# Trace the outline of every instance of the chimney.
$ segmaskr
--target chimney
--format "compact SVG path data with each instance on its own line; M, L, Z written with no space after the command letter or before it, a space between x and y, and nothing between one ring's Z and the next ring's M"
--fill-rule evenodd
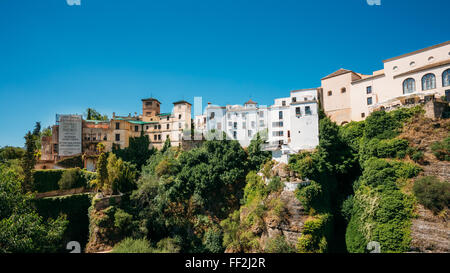
M112 117L113 115L113 120L115 117L115 112L113 112Z

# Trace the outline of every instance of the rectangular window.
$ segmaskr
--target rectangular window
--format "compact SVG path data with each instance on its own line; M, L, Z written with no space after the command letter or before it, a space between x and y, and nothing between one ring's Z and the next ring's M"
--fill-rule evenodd
M264 120L260 120L260 122L259 126L262 127L264 126Z
M118 141L120 141L120 134L116 134L115 136L115 140Z
M283 136L283 131L273 131L273 135L274 137L279 136Z
M161 135L158 135L158 140L161 140Z
M372 97L368 97L367 99L367 103L368 105L372 105Z
M261 111L260 110L259 115L262 119L264 117L264 113L265 112Z
M246 122L242 122L242 128L245 129L246 129Z
M272 127L276 127L274 128L279 127L283 127L283 121L279 121L281 122L274 122L272 123Z
M296 101L296 97L292 97L292 102L295 103Z
M157 130L158 126L157 128L157 125L154 125L154 129Z
M237 129L237 122L234 122L233 124L233 128L236 129Z
M157 135L154 135L154 140L157 140Z
M286 106L286 101L282 101L282 106Z
M169 129L170 127L170 125L168 123L166 126L166 129Z
M365 117L365 113L361 113L361 118L364 118Z
M372 92L372 86L367 86L366 88L366 92L367 94L371 94Z
M301 116L301 111L300 107L296 107L295 110L296 117L297 116Z
M251 121L251 127L254 128L255 128L255 121Z
M252 137L252 130L248 130L248 137Z
M310 106L305 106L305 115L311 115L312 114L311 111Z
M139 127L137 126L134 127L135 132L138 132L139 131Z
M233 138L236 139L237 139L237 132L235 131L233 131Z
M116 122L115 127L116 130L120 129L120 122Z
M221 126L221 122L217 122L217 128L218 130L222 130Z
M280 120L283 119L283 112L281 111L279 111L279 118Z

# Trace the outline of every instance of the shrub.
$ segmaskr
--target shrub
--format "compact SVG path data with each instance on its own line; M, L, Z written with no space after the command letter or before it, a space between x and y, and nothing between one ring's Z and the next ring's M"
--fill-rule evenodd
M34 170L33 173L34 182L33 183L33 190L39 192L45 192L57 190L59 189L59 185L58 183L61 178L61 177L65 170L61 170L60 169L56 170Z
M396 157L400 159L404 159L406 156L406 151L400 150L402 151L398 151L396 155Z
M33 173L34 182L33 183L33 191L36 191L40 193L52 191L61 189L59 182L61 179L64 173L69 172L70 174L66 175L64 180L64 188L72 183L70 180L72 176L77 178L73 181L75 181L75 183L71 185L73 186L66 189L73 188L84 187L88 187L88 182L94 178L96 174L94 173L83 170L77 169L60 169L38 170L34 170ZM74 174L75 171L78 174Z
M132 215L129 214L123 210L119 208L115 213L114 216L114 226L117 227L122 234L126 234L131 228L132 224Z
M164 253L179 253L181 249L180 244L181 246L181 242L180 238L164 238L157 243L157 252Z
M421 162L423 161L424 153L421 151L416 151L416 153L415 151L411 157L411 159L415 162Z
M224 252L223 243L223 234L221 230L217 230L210 228L205 232L203 242L204 247L207 252L214 253L222 253Z
M407 140L403 139L390 139L388 140L383 140L379 142L377 149L377 155L378 157L387 158L392 158L397 156L398 152L405 151L407 148L409 144Z
M64 190L68 189L75 188L78 186L82 186L82 180L79 169L69 169L64 172L63 173L60 180L58 181L59 189Z
M247 204L251 203L253 199L257 198L261 199L265 198L266 195L267 197L267 190L264 183L261 177L254 171L250 171L246 177L246 181L247 183L244 189L244 193L243 204Z
M413 191L419 202L427 208L431 210L436 213L448 207L450 199L450 184L447 182L441 182L437 177L431 176L426 176L420 178L416 180L413 187Z
M320 201L320 199L322 195L322 189L321 185L314 181L311 181L311 184L306 186L301 187L296 190L296 195L297 199L301 202L307 212L309 210L313 207L316 207Z
M412 178L418 175L422 170L418 165L412 163L399 161L392 161L391 164L395 169L395 173L398 178L403 178L405 179Z
M389 139L395 137L398 133L397 129L399 126L398 122L388 113L384 111L377 111L369 115L365 121L364 136L369 139L373 138L384 139Z
M123 240L115 245L112 252L115 253L152 253L153 251L148 240L144 239L140 239L126 238Z
M56 165L66 168L84 168L84 164L81 155L76 155L78 156L69 157L56 162Z
M450 161L450 136L446 138L441 142L436 142L432 144L431 148L433 152L437 159L443 161Z
M267 190L270 192L276 192L284 188L284 183L282 183L280 177L276 176L271 179L267 187Z
M322 253L326 252L328 248L327 237L330 236L332 223L330 214L324 214L322 215L318 215L314 218L310 218L304 223L302 236L299 238L296 246L297 252L302 253Z
M350 220L352 214L353 208L353 196L349 196L347 199L346 198L342 204L341 212L344 217L347 221L351 221Z
M293 253L295 252L295 248L289 244L286 240L284 236L280 235L274 237L269 239L265 247L264 252L269 253Z
M62 214L67 216L68 223L67 228L64 233L64 238L69 241L69 239L80 242L83 248L88 240L89 228L89 224L88 209L91 204L91 194L73 194L75 195L70 195L37 199L33 199L33 204L36 208L36 211L45 219L55 219ZM65 248L63 251L66 252Z

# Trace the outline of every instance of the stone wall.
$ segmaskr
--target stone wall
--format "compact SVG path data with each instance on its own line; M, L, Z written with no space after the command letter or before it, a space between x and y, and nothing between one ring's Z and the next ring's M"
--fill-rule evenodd
M432 118L433 119L438 118L442 118L444 113L446 110L448 106L448 102L435 100L433 100L425 103L424 108L425 112L425 116L428 118Z

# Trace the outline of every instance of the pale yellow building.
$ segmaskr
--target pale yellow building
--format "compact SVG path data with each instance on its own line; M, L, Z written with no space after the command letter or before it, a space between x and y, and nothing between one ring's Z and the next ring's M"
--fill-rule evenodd
M162 148L166 139L170 139L171 145L176 147L182 145L183 135L190 136L191 126L191 104L185 100L174 102L172 113L160 113L160 107L161 103L155 98L149 98L147 99L142 99L142 114L138 115L118 116L114 113L111 119L106 121L90 120L82 120L81 143L81 148L82 154L85 159L85 167L90 170L95 169L96 156L98 156L97 144L101 143L105 146L105 151L111 151L114 146L122 149L128 147L130 138L145 135L149 137L150 144L149 149L153 148L160 149ZM52 126L52 136L42 138L42 142L41 157L36 167L40 169L47 168L57 168L56 163L65 158L58 154L58 144L59 124Z
M331 119L339 124L344 124L351 121L357 121L365 119L371 112L380 109L388 110L424 102L428 100L440 99L443 97L450 98L450 40L443 43L412 52L396 57L384 60L384 68L369 75L365 75L349 70L341 69L321 79L320 97L324 111Z

